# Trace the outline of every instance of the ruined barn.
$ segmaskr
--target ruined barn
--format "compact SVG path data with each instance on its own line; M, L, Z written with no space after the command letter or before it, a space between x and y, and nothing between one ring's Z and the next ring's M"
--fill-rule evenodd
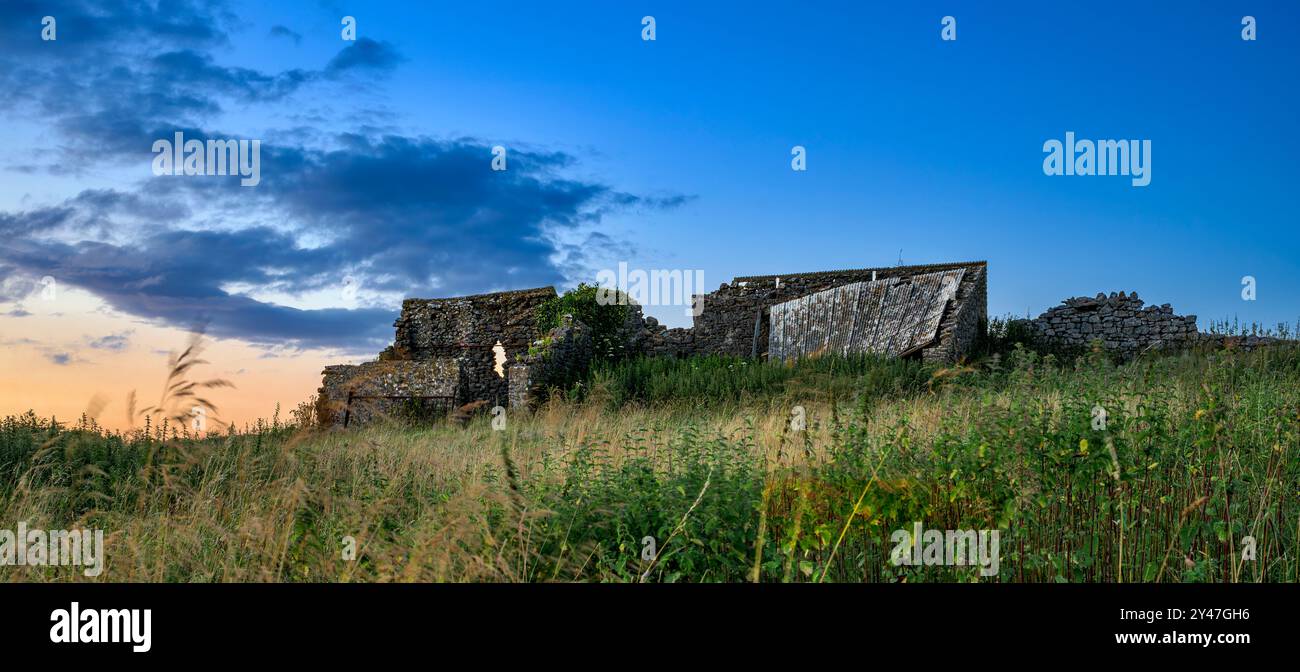
M960 263L740 277L694 299L702 309L690 328L667 329L634 305L625 331L625 351L633 355L678 357L715 354L784 361L817 355L871 353L949 363L970 352L987 314L986 262ZM479 400L490 406L530 407L552 386L572 379L575 371L585 371L591 358L591 335L585 324L569 319L549 334L537 334L537 308L558 294L551 287L459 297L404 300L393 343L374 362L326 367L319 396L322 420L343 427L398 412L437 413Z
M507 363L528 350L535 333L535 308L557 295L553 287L436 299L405 299L397 322L394 343L381 353L378 360L357 365L330 366L323 371L323 383L318 393L320 416L329 424L346 426L382 415L443 412L471 401L482 400L494 405L504 404L508 390Z
M445 358L458 362L466 400L483 400L495 403L504 400L507 388L505 365L526 351L536 336L536 307L557 296L556 289L548 287L439 299L405 299L400 316L395 323L396 335L392 349L398 358L417 360Z
M925 359L948 359L965 351L974 338L973 331L960 345L957 341L961 305L955 303L966 268L850 283L771 306L768 311L769 319L767 355L769 360L784 361L822 354L869 354L904 357L920 354ZM946 313L951 313L951 327L945 338L940 325ZM982 315L972 309L970 325L977 326Z
M987 316L987 262L976 261L944 264L901 266L789 274L740 277L701 297L702 308L691 329L665 329L652 321L645 351L653 355L721 354L783 360L821 353L873 353L897 356L917 356L931 362L951 362L969 353Z

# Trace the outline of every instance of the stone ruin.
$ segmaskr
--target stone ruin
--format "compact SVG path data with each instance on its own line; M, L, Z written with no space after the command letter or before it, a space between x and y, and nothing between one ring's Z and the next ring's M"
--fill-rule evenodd
M492 406L530 407L545 396L546 389L579 380L591 360L591 332L587 326L566 316L562 325L548 334L536 333L536 308L558 295L552 286L534 289L438 299L406 299L397 320L395 342L370 363L326 367L318 397L318 415L326 424L345 426L404 411L433 412L481 400ZM881 299L874 313L866 300L872 291L862 291L861 311L825 312L828 325L851 318L857 327L877 319L897 330L925 323L929 330L909 331L908 342L916 346L907 352L880 350L884 354L916 356L928 361L952 361L968 353L987 318L987 263L982 261L918 266L903 266L797 274L740 277L712 292L694 297L703 307L690 328L667 328L632 304L623 333L624 349L629 355L681 357L712 354L766 358L772 345L788 349L792 324L776 306L838 288L874 288ZM773 325L780 325L782 339L773 340ZM810 329L809 334L830 334L834 329ZM846 340L844 351L872 351L870 347L852 350ZM939 275L949 280L940 291Z
M378 360L357 365L328 366L323 372L323 384L318 393L318 416L324 424L343 426L409 410L443 412L478 399L497 405L504 404L508 394L507 365L512 358L526 353L534 338L536 308L557 295L553 287L439 299L406 299L396 323L395 342L379 354Z
M740 277L694 299L702 309L690 328L666 328L633 303L619 338L629 356L685 357L696 355L728 355L782 361L825 353L874 353L948 364L970 354L987 321L987 263L976 262ZM592 358L592 332L586 325L568 315L550 334L537 334L537 308L558 295L553 287L438 299L406 299L397 320L395 342L370 363L325 367L317 412L323 423L342 427L404 412L438 414L472 402L522 409L533 407L553 387L566 387L583 378ZM1198 332L1195 316L1176 316L1169 304L1148 307L1134 292L1071 298L1026 323L1035 342L1061 350L1081 350L1095 343L1125 360L1151 350L1180 349L1202 344L1252 349L1278 340L1259 336L1232 337Z
M773 306L850 284L909 279L920 275L963 270L953 301L942 309L937 338L921 355L927 361L953 361L969 352L987 315L987 262L976 261L945 264L903 266L795 274L738 277L713 292L699 297L703 304L692 328L668 329L647 317L643 351L652 356L686 356L700 354L718 354L765 358L771 343L771 314Z
M545 396L549 387L567 387L578 381L587 371L593 356L592 334L588 326L568 315L563 315L561 325L548 334L543 347L518 358L511 365L508 372L509 406L512 410L530 407Z
M409 413L423 415L444 413L454 407L457 401L467 396L460 363L453 358L434 358L423 360L381 360L355 365L338 365L326 367L323 372L323 382L318 395L317 413L323 423L345 427L355 423L363 424L384 416L397 416Z
M1053 307L1035 319L1026 321L1034 339L1041 344L1065 350L1082 350L1096 343L1122 360L1129 360L1146 351L1177 350L1203 345L1214 347L1230 346L1249 351L1257 347L1278 342L1276 338L1260 336L1229 336L1199 332L1196 315L1178 316L1169 304L1146 306L1136 292L1122 292L1108 294L1100 293L1093 297L1075 297L1064 300L1060 306Z
M539 288L442 299L405 299L400 316L395 323L396 331L395 342L380 358L419 360L434 358L450 358L458 363L463 381L463 401L483 400L496 404L504 402L508 387L504 366L519 355L526 353L536 336L535 309L558 294L553 287Z
M1170 305L1146 306L1136 293L1119 292L1108 295L1100 293L1095 297L1075 297L1064 300L1061 305L1050 309L1028 323L1033 336L1040 341L1066 349L1084 349L1096 340L1107 350L1129 359L1146 350L1179 348L1194 344L1199 335L1195 316L1179 316L1174 314Z
M783 361L826 353L873 353L949 364L971 353L987 321L987 262L974 262L740 277L712 292L693 297L701 311L690 328L667 328L632 304L618 340L630 356L674 357L724 355ZM552 286L532 289L438 299L405 299L392 344L370 363L326 367L318 397L318 416L324 424L346 426L404 412L435 414L470 404L527 409L545 397L547 390L581 380L593 358L591 328L567 315L551 333L537 334L537 308L558 295ZM1179 349L1201 344L1252 349L1278 340L1259 336L1227 336L1197 332L1196 316L1177 316L1168 304L1147 307L1135 292L1070 298L1026 324L1038 344L1061 349L1084 349L1095 343L1126 360L1150 350Z

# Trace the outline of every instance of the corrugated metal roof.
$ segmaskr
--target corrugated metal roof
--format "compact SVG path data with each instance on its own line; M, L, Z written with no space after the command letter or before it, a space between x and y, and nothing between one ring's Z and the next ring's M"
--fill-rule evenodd
M987 261L971 261L905 266L894 266L858 269L828 270L824 271L799 273L740 276L735 277L733 282L743 282L782 278L805 277L814 277L828 275L858 274L865 275L874 272L880 273L888 272L892 275L914 275L936 271L979 266L987 266Z
M956 294L967 268L960 266L950 270L847 284L771 306L768 351L770 360L781 361L819 354L856 354L871 353L889 356L905 356L934 343L946 307Z

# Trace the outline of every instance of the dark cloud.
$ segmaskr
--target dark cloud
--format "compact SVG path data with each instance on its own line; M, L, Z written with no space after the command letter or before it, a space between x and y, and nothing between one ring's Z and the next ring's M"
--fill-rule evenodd
M0 30L4 30L6 51L22 55L38 53L55 58L78 58L127 44L135 44L145 48L160 44L182 42L204 49L229 43L227 33L239 23L223 0L5 0L0 6ZM57 51L41 39L41 18L52 15L57 21Z
M288 39L294 42L295 46L301 44L302 39L302 35L283 25L273 25L269 32L269 36Z
M221 177L155 181L158 201L110 190L85 191L59 205L16 214L0 213L0 232L13 237L15 243L0 251L0 262L30 276L52 275L62 284L88 289L120 311L181 326L206 317L214 335L234 336L264 343L295 342L305 346L373 347L390 337L394 311L381 308L304 310L270 304L224 289L236 285L292 294L341 288L345 277L354 275L363 291L416 295L452 295L565 282L565 273L553 258L562 250L547 236L550 227L571 228L599 219L605 209L639 201L600 185L560 178L555 172L573 161L564 153L519 151L509 154L507 171L491 170L491 146L469 140L446 141L392 137L373 140L350 136L344 149L273 148L264 154L261 186L249 190ZM126 244L95 240L61 241L47 234L96 226L107 230L123 218L151 215L165 203L176 212L188 212L174 204L192 201L229 202L232 214L251 209L294 224L293 232L259 225L227 230L157 229ZM298 243L304 231L323 236L330 242L308 248Z
M211 334L265 343L297 342L307 346L371 347L389 337L394 311L382 309L336 309L304 310L262 302L221 289L229 282L269 286L285 282L273 276L274 269L291 268L295 280L320 276L339 267L331 251L300 250L289 235L258 227L234 231L159 231L130 246L94 241L71 243L25 238L0 251L9 267L29 276L53 275L61 285L77 287L92 292L119 311L181 327L207 320Z
M336 76L351 70L363 70L386 71L391 70L401 63L404 59L391 44L363 37L358 39L335 56L324 69L327 75Z
M62 163L51 168L58 174L72 174L88 163L138 157L156 139L182 128L197 129L226 110L227 105L265 104L281 101L316 82L342 80L354 73L385 74L403 60L393 45L365 38L346 44L321 70L292 69L274 73L218 64L215 49L229 46L228 31L239 23L223 2L166 1L155 4L125 0L102 2L69 0L45 2L7 0L0 7L0 89L23 94L0 96L0 111L15 110L43 120L64 135ZM59 25L57 41L40 41L40 16L55 15Z
M345 134L297 125L262 144L260 185L241 188L237 177L155 177L132 189L87 189L55 205L0 213L0 270L27 278L54 277L62 286L88 290L122 313L180 327L206 320L209 333L285 348L332 347L371 353L391 339L396 297L443 296L561 283L583 257L583 245L556 243L554 233L595 227L609 211L672 208L684 201L674 196L646 198L564 176L577 159L563 152L509 146L506 171L492 171L492 145L474 138L442 139L382 132L358 122ZM348 44L319 69L272 72L223 65L215 48L229 43L227 32L239 22L222 3L26 2L0 2L0 43L21 42L20 47L0 54L0 86L25 94L0 100L0 114L43 120L59 139L59 159L45 169L69 175L103 162L150 162L152 143L182 131L187 139L232 138L212 125L229 107L247 108L311 95L309 90L362 74L386 74L405 59L391 43L364 38ZM298 308L257 298L272 295L303 296L342 288L345 277L355 279L364 302L358 308ZM59 45L41 45L29 18L49 13L59 17ZM619 245L600 233L587 239L594 251ZM295 38L293 31L277 25L272 36ZM112 349L126 337L89 346Z
M244 102L275 102L294 92L317 76L314 72L294 69L271 75L247 68L221 66L216 64L211 56L188 49L164 53L154 56L148 68L150 92L169 100L184 101L199 91L208 100L225 97ZM212 109L202 105L196 105L197 109Z
M66 366L72 362L72 355L69 353L47 353L46 356L50 362L60 366Z

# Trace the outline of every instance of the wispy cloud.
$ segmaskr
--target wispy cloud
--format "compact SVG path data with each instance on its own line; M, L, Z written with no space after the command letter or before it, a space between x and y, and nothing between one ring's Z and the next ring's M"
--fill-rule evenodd
M289 39L296 45L302 44L302 35L283 25L273 25L269 32L270 37Z
M119 352L125 350L130 344L130 338L133 332L130 329L122 332L114 333L99 337L88 337L87 342L87 347L94 349Z

